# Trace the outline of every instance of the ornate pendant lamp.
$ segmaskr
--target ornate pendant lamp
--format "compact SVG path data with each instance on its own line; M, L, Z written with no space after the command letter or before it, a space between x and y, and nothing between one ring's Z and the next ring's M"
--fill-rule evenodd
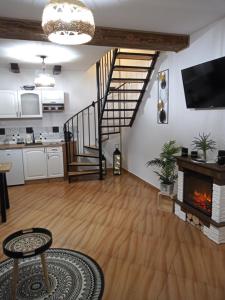
M81 1L77 0L50 0L44 9L43 13L42 22L42 27L45 33L50 41L58 44L69 45L74 45L83 44L89 42L93 38L95 30L95 26L94 19L93 15L90 9L84 5Z
M35 78L34 83L37 88L43 88L54 87L55 85L55 79L49 74L46 73L46 66L45 62L46 56L43 55L39 57L42 59L42 73L39 74L38 77Z

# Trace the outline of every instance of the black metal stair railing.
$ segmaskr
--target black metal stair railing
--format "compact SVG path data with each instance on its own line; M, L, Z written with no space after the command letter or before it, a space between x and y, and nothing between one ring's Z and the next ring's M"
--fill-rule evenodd
M101 123L102 113L104 109L107 97L110 93L109 89L114 65L115 64L117 49L115 49L110 51L103 57L101 59L96 65L97 71L97 96L98 100L92 102L92 104L82 110L70 118L64 125L64 132L66 149L67 165L67 171L69 172L71 163L74 162L76 156L78 157L83 155L85 152L85 147L91 147L95 146L98 151L99 169L100 179L102 179L102 132ZM122 84L117 89L121 88Z
M98 132L98 107L99 101L93 101L92 104L82 110L73 116L69 119L67 121L64 125L64 131L66 151L67 163L67 171L69 171L69 167L71 163L75 160L75 156L78 156L85 153L85 146L89 146L89 147L94 145L98 148L98 138L97 140Z
M94 165L99 165L99 178L103 179L102 170L102 142L108 139L111 134L116 134L120 133L122 127L130 127L133 123L155 66L159 54L158 50L154 53L131 53L122 52L118 49L114 49L106 53L96 64L97 96L97 101L93 101L92 104L82 110L70 118L64 125L64 131L66 148L67 166L68 173L71 167L81 165L74 163L77 157L89 157L98 159L99 163ZM148 61L148 65L143 66L140 62L138 65L125 65L121 63L121 59L127 60L132 59ZM97 154L93 155L84 151L88 148L98 150ZM134 77L128 73L144 72L146 75ZM141 88L134 86L136 83L141 84Z

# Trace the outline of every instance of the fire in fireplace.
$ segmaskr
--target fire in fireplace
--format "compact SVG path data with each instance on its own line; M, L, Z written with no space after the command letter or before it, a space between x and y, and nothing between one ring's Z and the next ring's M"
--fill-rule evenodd
M189 171L185 171L184 174L184 190L183 199L185 203L211 217L212 213L212 192L213 182L212 178L201 174L196 172Z
M211 195L207 195L206 193L203 193L195 191L193 197L193 199L194 205L205 211L207 211L210 216L211 214L212 204L212 200Z

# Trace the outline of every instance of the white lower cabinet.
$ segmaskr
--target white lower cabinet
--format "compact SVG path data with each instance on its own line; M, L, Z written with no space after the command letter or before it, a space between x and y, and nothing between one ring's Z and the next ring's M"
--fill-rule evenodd
M47 162L48 178L50 178L63 177L64 175L63 156L62 148L60 147L57 147L53 148L47 148Z
M32 180L48 178L55 178L64 176L63 157L62 147L56 147L52 148L48 147L44 148L28 148L23 150L24 170L25 180Z
M47 178L47 172L46 155L45 148L28 148L23 150L24 170L25 180L29 180L42 179Z

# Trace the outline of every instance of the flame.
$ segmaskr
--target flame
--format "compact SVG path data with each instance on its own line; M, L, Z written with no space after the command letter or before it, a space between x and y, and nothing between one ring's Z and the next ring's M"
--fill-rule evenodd
M202 193L195 191L194 194L194 201L195 205L196 205L203 209L209 211L207 212L211 212L211 208L212 200L210 196L206 193Z

